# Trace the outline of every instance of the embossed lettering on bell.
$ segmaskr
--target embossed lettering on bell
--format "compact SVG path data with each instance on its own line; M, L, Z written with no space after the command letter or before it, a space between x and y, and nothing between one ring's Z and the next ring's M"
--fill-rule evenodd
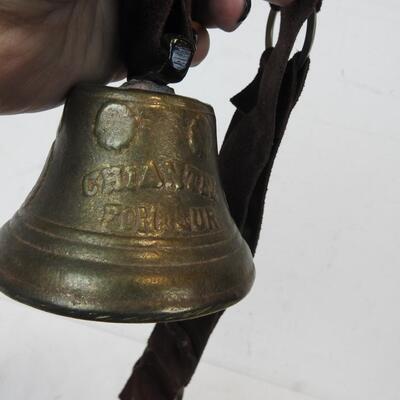
M218 176L215 120L212 108L196 100L168 94L129 89L82 85L74 90L67 101L57 137L38 182L19 211L0 231L0 289L9 296L38 308L73 317L105 321L126 322L168 321L197 317L224 309L242 299L249 291L254 279L254 268L250 252L231 218Z

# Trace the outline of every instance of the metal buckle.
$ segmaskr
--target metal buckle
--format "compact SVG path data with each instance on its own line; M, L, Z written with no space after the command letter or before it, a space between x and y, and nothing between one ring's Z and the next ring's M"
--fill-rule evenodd
M316 31L317 23L317 14L315 9L314 11L307 21L307 30L305 39L303 47L301 51L300 65L304 65L311 51L314 41ZM268 19L266 34L266 48L273 47L274 35L274 29L277 15L278 11L275 9L271 9Z

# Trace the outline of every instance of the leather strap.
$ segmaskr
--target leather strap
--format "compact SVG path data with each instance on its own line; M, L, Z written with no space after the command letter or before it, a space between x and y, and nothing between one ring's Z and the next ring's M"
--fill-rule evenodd
M237 109L234 115L219 156L219 163L221 178L232 215L254 254L257 247L264 209L264 201L272 168L291 113L302 91L309 67L309 59L302 60L302 54L298 53L289 61L290 54L301 27L320 4L319 0L299 0L292 5L282 10L281 29L277 45L265 51L261 58L259 70L253 82L238 95L233 98L233 102ZM223 313L222 312L198 319L166 324L157 324L149 340L143 355L135 365L131 376L120 395L120 400L177 400L193 376L209 338Z

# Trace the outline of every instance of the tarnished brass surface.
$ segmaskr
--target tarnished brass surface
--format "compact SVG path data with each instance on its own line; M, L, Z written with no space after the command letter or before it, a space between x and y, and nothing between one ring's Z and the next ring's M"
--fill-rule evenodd
M9 296L35 307L67 316L101 321L128 322L170 321L197 317L223 309L235 303L245 296L253 283L254 269L250 252L231 219L218 177L215 120L212 108L192 99L161 93L83 85L74 90L67 101L58 134L41 177L25 203L12 219L0 230L0 289Z

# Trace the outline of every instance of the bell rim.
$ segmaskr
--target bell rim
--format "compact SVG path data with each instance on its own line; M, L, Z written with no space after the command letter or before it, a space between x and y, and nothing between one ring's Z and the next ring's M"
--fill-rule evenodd
M217 260L208 259L204 264L208 266L200 267L193 262L186 265L153 267L150 276L156 276L155 271L167 280L172 270L181 275L183 270L187 276L191 276L191 271L197 268L196 273L202 275L203 280L202 285L212 287L222 284L221 290L214 290L211 297L209 291L205 297L199 290L195 279L185 279L186 287L177 288L191 294L183 305L176 304L176 299L169 305L162 301L163 305L151 309L142 306L146 303L151 304L157 293L161 299L168 292L165 287L153 288L147 301L144 297L136 306L133 296L129 301L131 305L129 307L122 301L114 303L108 310L105 302L101 302L96 305L89 303L82 307L76 302L78 297L69 299L68 294L60 295L63 289L61 284L55 285L57 275L64 269L73 265L74 261L62 262L63 257L58 255L50 257L36 248L31 247L27 250L27 246L21 243L17 244L9 234L6 225L0 230L0 243L3 249L13 249L8 253L0 253L0 291L11 298L38 309L63 316L92 321L120 323L143 323L170 322L197 318L221 311L237 303L247 295L253 285L255 277L255 271L253 261L247 245L238 233L232 239L237 250ZM52 271L52 276L45 276L49 283L47 288L39 278L32 280L36 286L34 290L23 279L24 275L23 268L18 275L18 264L25 264L15 255L22 251L27 258L36 260L35 270L38 277L44 276L45 272ZM105 279L99 277L98 291L91 292L91 296L98 298L102 295L101 291L104 287ZM91 267L98 270L106 266L94 261L85 263L86 272L90 272ZM113 284L108 281L108 290L118 289L121 279L117 279ZM129 267L125 267L126 279L131 277L132 272ZM228 279L233 280L235 284L226 284ZM55 267L58 261L64 267ZM17 250L11 258L10 252ZM53 267L50 267L50 260L53 260ZM208 269L202 274L201 269ZM144 273L143 280L147 279ZM74 262L80 263L81 259ZM42 264L37 260L42 260Z

